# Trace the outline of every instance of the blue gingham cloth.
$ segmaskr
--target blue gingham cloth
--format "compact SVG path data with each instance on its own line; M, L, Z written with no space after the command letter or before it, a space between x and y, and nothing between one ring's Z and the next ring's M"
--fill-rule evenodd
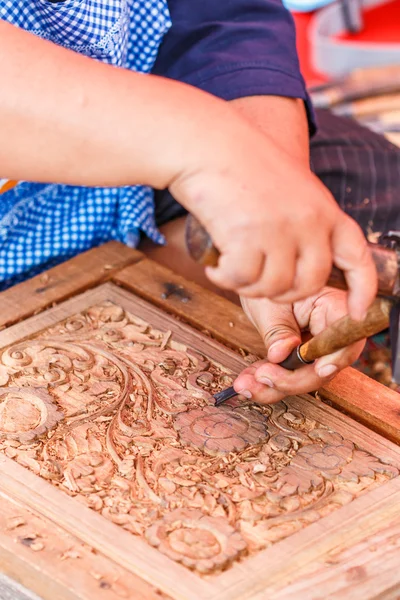
M153 191L149 187L91 188L21 182L15 188L0 195L0 287L4 287L99 244L115 239L134 247L138 244L142 231L159 244L164 241L155 224ZM0 18L57 44L99 60L143 73L151 72L163 37L171 25L167 0L66 0L54 3L47 0L0 0Z

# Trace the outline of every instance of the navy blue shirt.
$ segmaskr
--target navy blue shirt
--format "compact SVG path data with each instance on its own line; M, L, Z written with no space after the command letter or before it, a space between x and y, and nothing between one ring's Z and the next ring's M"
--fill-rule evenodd
M292 16L279 0L167 0L173 25L162 42L152 73L187 83L226 100L255 95L274 95L305 99L311 132L315 131L314 115L300 70L296 49L295 28Z

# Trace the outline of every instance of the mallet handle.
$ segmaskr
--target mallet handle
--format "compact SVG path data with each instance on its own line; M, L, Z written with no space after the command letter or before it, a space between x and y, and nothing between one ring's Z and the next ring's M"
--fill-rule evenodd
M369 244L372 256L376 266L378 277L378 295L388 297L397 297L399 293L398 261L396 252L392 250L377 244ZM213 243L208 233L195 217L189 215L187 219L186 230L186 242L189 253L195 261L201 264L211 266L216 266L218 262L219 252ZM328 286L340 289L348 289L343 272L339 268L333 267L331 274L327 283Z

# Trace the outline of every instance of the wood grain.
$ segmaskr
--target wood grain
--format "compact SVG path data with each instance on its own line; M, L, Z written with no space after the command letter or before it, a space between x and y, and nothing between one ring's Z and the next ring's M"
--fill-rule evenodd
M148 259L144 259L137 264L122 270L115 274L112 280L118 285L122 286L166 311L180 318L201 331L205 331L229 347L240 348L250 353L262 355L266 351L258 333L250 323L242 310L231 302L175 274L168 269Z
M297 600L301 599L314 600L354 600L354 598L378 598L382 600L398 600L400 587L399 555L400 551L400 519L396 516L387 527L383 527L380 531L355 544L352 548L344 550L338 549L330 553L326 559L318 561L311 566L287 585L274 593L274 600Z
M37 595L30 592L30 591L16 583L16 582L1 574L0 575L0 598L3 600L41 600Z
M243 349L255 357L264 355L264 347L259 335L240 309L230 302L176 275L166 268L147 259L115 274L113 280L120 285L160 307L200 330L206 330L218 340L237 351ZM400 444L400 395L352 368L346 368L329 383L319 390L320 397L367 426L395 442ZM167 288L172 290L171 294L164 296Z
M329 593L334 586L344 589L353 576L352 594L343 598L362 598L366 600L377 600L379 593L383 593L382 598L386 598L385 593L398 586L399 580L399 563L398 554L391 559L396 568L387 571L386 583L381 578L378 583L371 580L370 588L364 577L363 564L357 564L355 569L352 560L362 546L366 547L365 554L374 553L375 547L369 544L372 539L378 540L383 533L383 545L390 539L388 534L391 528L399 527L398 504L400 500L400 479L396 478L385 486L361 498L350 507L344 508L320 522L312 525L306 530L294 535L291 539L281 543L276 553L263 563L259 562L256 567L259 571L259 577L253 579L253 588L237 585L235 589L235 596L229 596L230 589L217 600L264 600L270 598L305 600L324 600L331 597ZM335 563L335 558L340 561L341 556L342 567L337 573L332 567ZM358 515L357 524L353 521L352 510L356 508ZM378 567L382 560L378 560L376 565L370 557L370 566ZM361 584L358 588L357 575L361 572ZM320 574L313 576L319 565ZM337 599L343 600L340 592ZM296 592L293 596L293 587Z
M367 426L396 443L400 443L400 396L398 392L385 387L354 369L345 369L320 391L322 398L333 406L340 409Z
M54 522L27 509L23 497L21 503L16 502L2 492L0 496L0 563L2 572L38 595L41 600L93 600L100 598L107 600L166 600L166 596L152 586L92 548ZM10 600L19 600L19 596L11 596ZM2 589L0 584L0 596L3 600Z
M45 309L55 303L72 296L111 278L115 272L142 259L143 255L136 251L116 242L109 243L81 254L76 257L49 270L44 273L0 293L0 328L3 328Z
M352 319L347 315L337 321L301 346L299 350L302 359L309 363L321 357L335 352L358 341L376 334L388 328L389 324L389 316L392 306L392 302L384 298L377 298L370 307L364 320L358 321Z
M254 359L264 354L264 347L259 335L244 314L242 310L230 302L175 274L166 268L119 244L113 243L93 250L47 272L54 282L49 289L36 277L0 294L0 325L5 326L18 321L95 285L103 277L109 277L118 284L130 290L200 330L208 332L224 344L238 351L243 350L253 355ZM350 367L338 375L335 379L320 390L321 397L373 429L400 444L400 401L397 394ZM118 270L122 265L117 262L127 249L129 254L126 260L138 263ZM116 270L105 268L110 264L108 253L110 247Z
M240 371L245 364L241 356L109 282L0 333L2 392L0 403L0 492L39 516L48 519L122 568L163 590L177 600L234 600L254 597L262 591L278 589L341 545L344 550L389 526L393 519L400 494L400 448L310 397L295 397L272 407L259 408L249 403L233 404L216 412L209 403L210 387L223 376ZM44 418L38 419L35 410L48 414L51 403L64 413L50 424ZM18 393L31 408L20 415L16 410ZM33 539L38 557L47 550L44 541ZM37 421L49 427L46 436L37 431Z

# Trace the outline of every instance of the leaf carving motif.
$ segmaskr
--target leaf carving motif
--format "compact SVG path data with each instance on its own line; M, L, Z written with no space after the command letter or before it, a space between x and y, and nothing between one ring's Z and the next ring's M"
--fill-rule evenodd
M293 533L348 502L365 490L398 474L396 465L387 464L330 429L282 403L264 408L234 399L219 409L213 405L212 395L233 382L233 374L196 351L177 342L170 331L160 331L115 304L105 302L57 324L29 340L18 343L2 351L0 365L0 451L134 535L142 537L170 558L201 574L218 571Z

